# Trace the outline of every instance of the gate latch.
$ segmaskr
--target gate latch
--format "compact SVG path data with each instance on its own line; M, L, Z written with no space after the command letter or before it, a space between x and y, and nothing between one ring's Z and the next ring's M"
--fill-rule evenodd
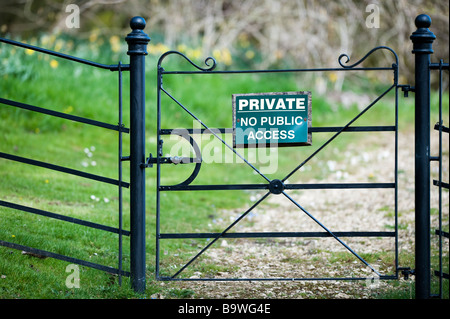
M403 275L405 280L408 280L410 275L415 275L415 270L408 267L404 267L406 268L399 268L399 271L400 269Z
M159 159L159 163L162 164L172 164L176 165L179 164L198 163L202 161L200 160L202 159L185 157L174 156L172 157L160 157ZM144 163L141 164L141 168L148 168L148 167L152 168L153 164L157 164L158 159L153 157L151 153L150 152L149 156Z
M141 168L144 168L153 167L153 164L156 163L156 158L153 158L151 153L150 152L148 159L147 157L146 162L141 164Z
M407 96L408 98L408 93L411 92L415 92L415 87L408 85L399 85L399 88L400 86L404 94L405 99Z

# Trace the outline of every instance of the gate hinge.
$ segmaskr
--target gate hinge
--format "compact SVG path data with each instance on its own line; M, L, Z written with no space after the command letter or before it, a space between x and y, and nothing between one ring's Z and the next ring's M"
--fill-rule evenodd
M400 88L401 86L401 88L404 93L404 97L408 97L408 93L411 92L415 92L415 87L408 85L398 85Z

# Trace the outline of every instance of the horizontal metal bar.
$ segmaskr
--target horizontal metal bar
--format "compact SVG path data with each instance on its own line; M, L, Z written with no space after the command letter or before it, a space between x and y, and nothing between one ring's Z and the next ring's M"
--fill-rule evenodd
M437 70L441 69L441 65L443 70L449 70L449 63L441 63L443 64L437 63L430 63L430 69L433 70Z
M113 233L119 234L119 230L120 229L100 224L82 220L75 218L53 213L46 211L34 208L13 203L1 200L0 201L0 206L14 209L47 217L68 222L80 225ZM126 236L130 236L130 232L122 229L121 233Z
M225 234L217 233L164 233L160 234L159 239L170 239L203 238L216 238L219 236L222 238L270 238L315 237L333 237L327 232L250 232L246 233L223 233ZM350 231L346 232L334 232L335 235L341 237L395 237L395 232L372 231L372 232L367 231L363 232Z
M223 185L183 185L161 186L159 188L160 191L188 191L221 190L251 190L260 189L262 190L269 189L269 184L227 184ZM361 189L365 188L369 189L378 188L395 188L395 183L316 183L318 184L313 183L309 184L284 184L286 190L293 189Z
M378 132L385 131L395 131L397 127L393 126L359 126L351 127L351 126L346 128L342 127L313 127L309 128L310 132L339 132L342 128L344 132L373 132L380 131Z
M341 71L379 71L394 70L394 67L372 67L368 68L325 68L303 69L286 69L264 70L235 70L213 71L208 70L204 71L170 71L160 70L161 74L180 74L178 75L187 74L233 74L256 73L284 73L307 72L318 72Z
M435 130L439 131L441 127L442 131L442 132L449 133L450 130L448 129L450 128L443 125L439 125L439 123L436 123L434 127Z
M119 186L127 188L129 187L129 183L124 182L120 182L117 180L105 177L84 172L77 170L64 167L44 162L18 156L1 152L0 153L0 158L2 158L27 164L45 168L66 173L102 182Z
M39 52L46 54L73 61L103 69L107 69L111 71L119 71L119 65L108 65L95 62L80 58L61 53L39 47L24 43L18 42L13 40L2 38L0 36L0 41L7 44L24 48ZM130 66L127 64L121 64L120 68L122 71L126 71L130 69Z
M435 276L444 278L445 279L449 279L449 274L447 273L442 273L442 277L440 271L435 270L434 273Z
M173 157L159 157L159 163L162 164L176 164L174 165L182 164L201 163L201 159L197 158L183 157L175 156ZM158 162L158 158L154 158L152 157L147 159L147 163L150 164L157 164Z
M2 246L18 250L20 250L35 254L60 260L84 266L114 274L120 274L124 276L130 276L130 272L124 271L119 271L119 269L94 263L79 259L47 251L26 246L1 240L0 241L0 246Z
M161 129L159 133L162 135L169 135L173 133L171 132L178 132L192 134L212 134L211 130L202 128L200 129ZM225 134L227 133L231 134L234 130L231 128L213 128L215 129L211 129L216 133L221 133Z
M438 180L433 180L433 185L438 186L440 186L444 188L449 189L449 183L441 182Z
M320 183L318 184L286 184L284 189L363 189L368 188L366 189L383 188L395 188L395 183Z
M441 236L448 238L449 238L449 232L441 231L438 229L436 229L435 232L436 235Z
M0 103L20 108L39 113L50 115L55 117L67 119L73 121L95 126L104 128L116 131L120 131L122 132L129 133L129 129L118 125L114 125L98 121L85 118L47 109L23 103L2 98L0 98Z
M157 278L157 280L166 281L219 281L223 282L230 281L292 281L351 281L355 281L370 280L375 279L372 277L326 277L294 278L181 278L167 277L163 276ZM383 280L395 280L399 278L393 275L383 275L375 278Z
M229 134L233 133L233 128L221 128L207 129L201 128L203 129L161 129L160 132L161 135L170 135L174 131L191 134L212 134L211 130L215 133L220 133L224 134L229 133ZM356 126L354 127L349 127L344 129L345 132L365 132L388 131L395 131L397 127L393 126ZM337 132L339 132L344 127L312 127L307 129L312 133Z

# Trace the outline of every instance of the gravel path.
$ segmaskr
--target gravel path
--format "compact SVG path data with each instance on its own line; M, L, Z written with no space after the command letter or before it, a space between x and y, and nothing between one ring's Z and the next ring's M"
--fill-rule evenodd
M216 271L215 278L298 278L335 277L376 277L371 267L382 274L393 275L395 270L394 238L341 237L342 241L361 257L369 261L370 267L353 255L343 245L333 238L221 239L208 250L203 260L217 264L224 271ZM289 195L330 231L393 231L394 221L394 189L347 189L343 190L316 190L288 191ZM187 289L194 292L192 298L284 298L288 299L307 298L373 298L377 291L390 286L389 281L379 280L354 281L317 281L313 280L297 281L286 281L164 282L159 283L177 289ZM320 167L327 172L324 179L306 181L310 183L361 182L394 182L394 148L392 135L386 140L376 139L374 134L361 150L361 145L349 145L344 154L345 161L330 160L314 163L314 167ZM286 232L325 231L322 227L303 212L282 194L271 195L232 229L237 232ZM399 137L399 172L398 176L399 248L401 252L414 252L414 134L402 133ZM224 229L245 210L224 211L222 217ZM444 165L444 176L448 177L448 136L443 143L447 161ZM432 132L432 155L437 155L437 132ZM448 192L444 192L445 221L448 226ZM251 193L249 199L254 202L263 194ZM432 206L437 207L436 192L432 192ZM437 164L432 166L432 176L437 177ZM300 171L288 182L297 182L294 177L300 178ZM199 271L194 274L193 278L205 276ZM155 298L166 298L160 294Z

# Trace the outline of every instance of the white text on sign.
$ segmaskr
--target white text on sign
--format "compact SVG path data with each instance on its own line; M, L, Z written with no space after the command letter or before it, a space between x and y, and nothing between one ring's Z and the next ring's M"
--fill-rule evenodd
M270 110L293 110L291 109L300 110L305 110L305 101L306 103L304 96L299 98L290 98L282 99L270 98L258 99L254 98L246 99L240 99L238 107L240 111Z

